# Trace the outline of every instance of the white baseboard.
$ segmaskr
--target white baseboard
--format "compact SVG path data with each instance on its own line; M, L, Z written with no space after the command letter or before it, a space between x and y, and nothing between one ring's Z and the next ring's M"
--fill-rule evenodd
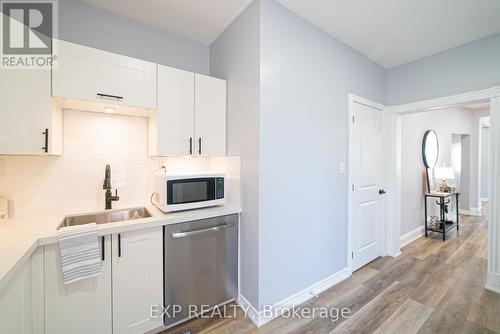
M476 216L481 216L481 209L479 208L472 208L471 206L470 210L465 210L461 209L459 210L459 214L465 215Z
M489 202L489 198L480 198L480 201L483 202Z
M500 294L500 273L488 272L487 276L487 280L485 288L489 290Z
M266 316L263 311L258 312L241 294L238 299L238 303L247 310L247 315L254 324L258 327L260 327L278 317L284 312L309 300L324 291L346 279L351 275L347 267L341 270L297 293L273 305L271 309L272 316Z
M248 301L245 297L240 294L239 293L237 303L242 307L245 312L247 317L258 327L260 327L259 324L259 313Z
M400 237L400 246L403 247L419 238L420 237L424 234L424 226L421 226L416 229L405 234Z

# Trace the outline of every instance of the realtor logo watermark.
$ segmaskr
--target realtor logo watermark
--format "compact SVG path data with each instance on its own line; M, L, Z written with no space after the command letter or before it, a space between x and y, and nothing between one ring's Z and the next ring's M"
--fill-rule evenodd
M245 307L237 304L228 304L220 306L198 305L189 305L185 306L177 305L150 305L150 318L155 319L162 318L166 319L193 318L203 318L208 319L212 318L225 319L236 319L239 314L246 318L251 317L249 306ZM347 307L340 308L336 307L325 307L295 306L276 308L271 305L264 305L261 315L263 319L267 319L271 320L280 317L287 319L327 319L333 322L339 321L343 319L348 319L351 315L351 310Z
M10 1L0 1L2 10L1 21L1 39L1 58L0 67L12 69L49 69L53 67L57 58L54 47L57 36L57 1L37 0L28 1L10 0Z

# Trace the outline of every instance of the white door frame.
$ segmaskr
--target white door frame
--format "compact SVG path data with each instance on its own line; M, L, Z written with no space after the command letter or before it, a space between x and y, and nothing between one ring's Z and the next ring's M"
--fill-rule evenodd
M478 161L477 165L478 171L478 185L479 205L480 203L479 209L481 209L482 205L481 203L484 201L488 201L488 198L483 198L482 195L482 145L483 127L483 123L484 125L486 119L488 119L488 125L489 123L489 116L482 116L484 117L479 117L478 132Z
M387 185L391 195L389 199L389 225L395 231L400 229L401 196L401 117L405 114L416 112L432 108L489 100L491 105L490 110L490 156L489 181L491 194L489 206L490 214L488 233L488 274L486 288L493 291L500 293L500 207L497 203L500 199L500 156L498 152L500 148L500 86L488 89L412 103L388 107L385 109L390 127L388 155L389 170L393 171ZM392 255L400 254L400 238L399 233L391 236L388 243L392 245Z
M387 161L387 152L385 148L387 145L387 139L388 129L386 121L386 106L380 104L358 96L349 93L348 98L349 111L348 124L348 205L348 243L347 260L349 273L352 274L352 268L353 261L352 257L353 251L353 223L352 218L353 202L352 198L353 192L352 184L353 185L352 169L353 163L352 153L353 149L353 130L352 132L354 109L354 102L383 111L383 135L384 161ZM387 248L388 242L388 233L391 229L388 223L387 215L388 211L388 199L391 195L389 190L384 200L385 201L384 210L384 217L382 227L382 238L381 243L382 255L390 255ZM384 173L384 178L382 186L387 190L387 173Z

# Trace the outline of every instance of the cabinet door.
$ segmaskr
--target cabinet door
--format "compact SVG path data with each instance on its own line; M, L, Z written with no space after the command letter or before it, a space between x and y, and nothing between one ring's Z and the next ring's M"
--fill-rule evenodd
M195 74L195 118L196 154L203 155L225 156L226 152L226 82L227 81L203 75Z
M143 333L161 327L164 321L160 318L155 318L150 316L152 306L163 305L163 267L162 226L148 229L127 232L113 235L113 263L112 267L113 283L113 332L122 334Z
M51 84L50 70L21 70L0 70L0 154L19 154L34 155L45 154L44 145L45 141L45 137L43 133L45 129L49 129L49 135L52 135L51 126L51 119L52 107L50 90Z
M111 289L111 249L110 236L106 236L104 243L104 258L101 275L64 285L60 265L60 258L58 244L45 245L45 333L58 334L72 333L91 334L112 334ZM99 240L102 248L103 243L100 236Z
M31 262L27 261L19 270L13 278L4 286L0 290L0 331L4 333L29 334L33 333L33 301L31 297L33 293L32 282L32 271Z
M194 150L194 93L195 89L194 84L194 73L159 65L158 68L158 103L152 125L149 129L155 129L156 143L156 152L151 151L151 155L161 156L176 155L190 155Z
M156 108L156 64L137 59L95 49L67 42L60 41L58 49L58 68L53 70L53 80L52 95L80 100L95 101L114 104L120 104L137 107Z

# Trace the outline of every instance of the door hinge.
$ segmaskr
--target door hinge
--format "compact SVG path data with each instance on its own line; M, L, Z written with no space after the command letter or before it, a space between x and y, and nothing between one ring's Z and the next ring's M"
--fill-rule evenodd
M352 123L356 122L355 121L355 116L352 116Z
M354 257L354 252L352 252L351 254L352 260Z
M352 185L352 191L356 190L355 189L355 187L353 183Z

